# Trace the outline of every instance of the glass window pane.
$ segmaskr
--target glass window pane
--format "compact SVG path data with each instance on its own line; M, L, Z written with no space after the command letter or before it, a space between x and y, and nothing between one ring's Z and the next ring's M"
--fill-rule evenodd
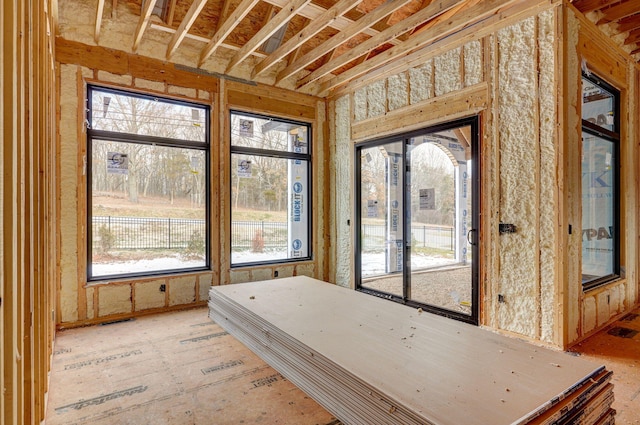
M360 246L362 287L393 294L402 297L403 293L403 279L402 272L404 267L403 244L403 223L402 214L404 179L404 161L402 157L403 142L396 142L359 150L360 156L361 229Z
M613 94L585 78L582 78L582 119L590 122L608 130L615 131L615 98Z
M251 116L233 112L231 120L231 137L233 146L253 148L275 151L290 152L304 154L308 154L309 133L308 126L270 118Z
M582 185L582 266L583 282L587 282L616 273L615 264L615 251L616 243L614 239L616 222L615 209L616 196L615 191L615 147L614 143L599 137L583 132Z
M411 220L409 224L411 236L411 300L467 315L472 313L472 260L469 230L473 228L472 217L472 178L471 147L469 143L471 131L470 125L460 128L422 135L411 139L408 148L408 155L410 175L409 191L411 198Z
M206 120L207 108L200 106L173 102L161 99L135 96L125 93L119 93L97 89L92 89L91 120L91 129L122 133L201 142L206 142Z
M255 155L232 154L232 205L231 256L232 264L238 264L302 258L309 258L309 198L308 181L309 165L308 161Z
M91 183L92 259L90 277L98 277L206 267L206 151L183 148L156 146L100 140L93 140L91 146Z

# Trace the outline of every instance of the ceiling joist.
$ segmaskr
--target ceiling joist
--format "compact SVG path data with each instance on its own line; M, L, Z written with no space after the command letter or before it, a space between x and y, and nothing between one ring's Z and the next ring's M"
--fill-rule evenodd
M206 4L208 0L194 0L186 15L183 19L180 25L174 34L168 46L166 55L168 61L184 39L186 35L202 10Z
M147 0L144 4L143 8L136 30L135 29L134 41L132 49L135 52L137 49L141 40L145 30L146 30L150 20L150 17L157 0Z
M94 35L94 40L98 45L100 36L102 19L103 15L104 7L104 0L98 0L96 14L95 28Z
M259 30L257 34L248 41L235 55L227 66L226 73L230 73L239 63L245 59L254 51L264 44L266 40L270 37L297 14L302 8L309 4L311 0L292 0L283 8L265 25Z
M252 79L261 74L293 51L298 49L302 45L321 31L332 24L336 19L363 1L361 0L341 0L329 9L315 19L311 20L309 24L283 44L266 58L258 64L257 64L252 72Z
M324 43L311 51L292 64L289 65L279 73L276 79L276 84L297 72L332 50L351 39L360 33L366 28L370 27L383 18L409 3L410 0L392 0L384 3L374 10L368 13L356 22L349 28L332 37Z
M208 45L201 52L198 65L200 67L215 51L227 37L253 8L260 0L243 0L236 8L219 28L212 38Z
M298 82L298 88L303 87L313 82L319 78L363 55L369 53L389 39L394 38L411 30L415 27L440 15L457 6L464 6L464 0L444 0L439 2L434 2L419 12L401 21L384 31L366 41L351 49L347 52L328 63L322 66Z

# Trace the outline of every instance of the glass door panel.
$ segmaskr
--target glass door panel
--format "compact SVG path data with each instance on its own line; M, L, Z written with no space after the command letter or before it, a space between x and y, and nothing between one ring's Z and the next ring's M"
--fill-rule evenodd
M472 260L470 240L474 235L472 219L472 208L471 125L416 136L410 139L407 149L407 158L409 165L407 192L410 199L410 217L409 224L411 269L409 299L419 303L466 315L472 315Z
M360 223L360 288L368 289L403 298L404 281L403 276L404 263L403 244L403 223L402 214L404 178L403 141L359 149L360 159L360 215L359 219Z

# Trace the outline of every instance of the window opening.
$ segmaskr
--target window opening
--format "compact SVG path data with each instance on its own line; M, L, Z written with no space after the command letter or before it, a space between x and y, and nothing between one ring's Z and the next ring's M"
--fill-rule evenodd
M88 242L88 281L117 277L128 277L209 269L209 122L210 110L208 106L93 86L88 86L87 140Z
M311 147L311 128L309 124L242 112L231 111L231 259L232 267L237 266L307 260L311 258Z
M598 77L592 74L582 76L582 160L581 164L582 186L582 284L585 289L591 289L618 277L620 273L619 257L620 247L619 212L619 92Z
M477 233L475 224L478 216L479 174L476 166L478 151L478 121L475 117L390 138L365 143L357 147L356 158L357 232L356 289L372 294L472 323L478 323Z

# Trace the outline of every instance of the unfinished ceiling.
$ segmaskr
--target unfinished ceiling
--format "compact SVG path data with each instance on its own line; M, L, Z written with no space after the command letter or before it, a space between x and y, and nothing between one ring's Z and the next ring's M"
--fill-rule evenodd
M126 35L122 49L144 54L151 45L161 40L163 53L154 47L153 54L164 56L165 60L224 75L293 89L312 94L325 95L374 69L401 58L498 13L507 13L515 0L292 0L54 0L66 9L66 15L75 14L80 4L91 11L91 30L95 44L109 46L104 41L114 32ZM87 24L70 22L67 28Z
M640 61L640 0L572 0L573 5L593 22L606 34L612 38L626 51L635 57L636 61Z
M81 5L89 10L90 30L95 44L109 46L103 40L112 38L115 32L125 42L117 47L145 55L151 50L156 57L205 71L324 96L354 80L366 78L367 73L447 38L455 37L461 30L478 25L493 15L509 16L510 9L526 0L229 0L51 0L67 10L67 17ZM640 60L640 0L572 0L573 5L585 14L628 52ZM81 25L89 25L85 20Z

